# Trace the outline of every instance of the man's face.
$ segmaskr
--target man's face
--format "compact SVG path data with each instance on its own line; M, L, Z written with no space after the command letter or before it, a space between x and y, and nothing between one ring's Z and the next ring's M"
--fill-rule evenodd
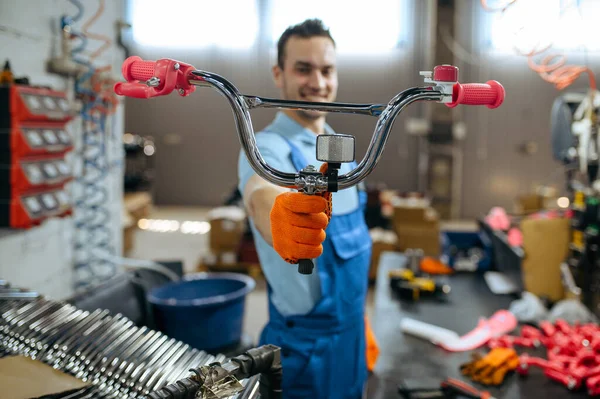
M282 90L283 98L287 100L293 100L319 102L330 102L335 100L338 86L335 49L332 41L326 37L318 37L304 38L291 36L285 46L285 53L283 71L278 65L273 68L274 77L277 87ZM295 112L302 118L308 120L315 120L325 116L325 112L300 110Z

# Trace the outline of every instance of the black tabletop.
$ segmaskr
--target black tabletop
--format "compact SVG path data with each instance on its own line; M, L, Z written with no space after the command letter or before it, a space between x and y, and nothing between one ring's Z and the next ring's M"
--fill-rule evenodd
M585 393L571 393L563 386L546 378L540 370L531 370L529 377L523 378L512 372L500 387L485 387L462 377L459 370L460 365L471 360L471 352L450 353L422 339L403 334L400 330L400 322L403 317L408 317L456 331L461 336L475 328L480 317L490 317L495 311L508 308L515 297L494 295L488 288L482 275L477 273L462 273L451 276L449 280L452 289L446 301L437 301L431 298L426 298L414 303L401 302L393 296L389 287L388 272L392 269L403 267L406 258L401 254L389 252L381 255L375 292L374 313L371 317L372 328L378 340L381 352L373 376L369 379L368 394L369 399L392 398L400 398L396 388L402 379L424 378L439 382L448 377L455 377L470 383L480 389L488 390L496 399L511 398L577 398L588 397ZM529 353L545 357L543 349L536 352L526 349ZM486 352L488 348L482 347L479 351Z

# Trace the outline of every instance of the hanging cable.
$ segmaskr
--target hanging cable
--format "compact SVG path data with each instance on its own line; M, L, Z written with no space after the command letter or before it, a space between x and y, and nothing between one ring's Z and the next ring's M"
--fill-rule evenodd
M82 156L83 162L82 174L78 180L82 190L80 199L75 204L81 211L81 218L76 222L76 226L81 232L76 248L84 252L84 256L79 258L76 267L81 286L98 280L111 277L116 274L117 268L114 262L95 256L95 250L111 254L116 252L112 242L112 234L110 226L111 214L108 207L109 199L109 194L107 186L109 171L105 129L107 114L98 112L97 105L101 100L95 91L83 85L88 85L95 71L91 63L78 59L74 60L88 67L88 72L77 79L75 83L75 89L78 96L84 103L81 111L83 138Z
M90 57L90 61L94 60L110 47L112 40L107 36L89 32L90 26L101 16L104 11L105 5L105 0L99 0L99 5L98 9L94 15L83 25L82 31L88 38L98 40L104 42L101 47L92 53Z
M105 0L99 0L99 6L94 15L84 23L81 32L72 27L72 22L80 19L84 12L83 4L76 0L70 0L79 10L75 17L63 17L63 23L68 23L72 40L80 40L79 46L70 52L74 61L86 67L86 71L75 79L75 91L77 98L82 101L82 107L80 112L82 132L82 173L76 180L81 190L79 198L75 201L76 253L75 265L79 287L111 278L118 272L118 266L151 269L165 275L170 279L177 280L178 276L167 268L155 262L123 258L118 256L113 240L112 217L110 207L109 177L113 168L123 166L121 158L113 162L109 157L109 149L111 142L120 143L121 138L116 135L114 114L119 102L112 89L114 82L106 73L111 71L111 65L96 67L92 62L112 45L112 40L106 36L90 32L90 28L104 12ZM86 59L84 55L89 45L89 39L102 41L103 45Z
M80 19L84 12L83 5L78 1L70 0L78 9L78 14L73 18L63 17L63 23L68 23L72 40L81 40L80 45L71 51L72 59L77 63L85 66L86 71L75 79L75 95L82 103L81 111L82 147L81 151L82 165L81 175L76 180L80 189L80 196L74 201L76 237L75 248L76 254L75 267L78 286L83 286L110 278L117 273L117 264L110 257L117 254L113 243L111 225L111 213L109 207L109 199L108 180L110 169L108 158L106 127L111 109L105 106L102 90L103 86L97 82L99 68L94 67L92 60L83 58L84 51L89 45L89 32L80 32L74 29L72 22ZM84 25L87 30L103 11L103 0L93 17ZM101 72L111 69L103 67ZM107 256L101 257L97 254L102 253Z
M528 64L529 68L536 72L544 80L553 84L558 90L562 90L571 85L583 74L587 74L591 90L595 91L597 87L595 76L592 70L585 65L568 65L566 56L561 53L552 53L542 58L540 62L536 62L534 58L541 55L551 48L551 43L541 48L535 48L530 51L526 52L517 49L518 54L528 57ZM485 11L497 13L498 12L503 13L516 3L518 0L508 0L495 7L490 6L487 0L480 0L482 6ZM571 1L562 7L560 11L561 16L569 8L578 3L578 1Z
M84 9L82 3L78 0L69 0L77 9L77 13L75 16L71 17L70 17L72 22L76 22L80 20L83 15Z

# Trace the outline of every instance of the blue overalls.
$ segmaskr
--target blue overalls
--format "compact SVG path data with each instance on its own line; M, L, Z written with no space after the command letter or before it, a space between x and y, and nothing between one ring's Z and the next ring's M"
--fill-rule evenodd
M367 374L366 366L364 313L371 253L371 240L364 218L364 208L366 204L366 193L359 192L359 207L350 213L342 215L333 215L326 231L326 239L323 243L323 253L316 261L315 272L319 273L322 297L308 315L286 317L280 314L269 298L270 319L261 336L261 344L269 343L282 347L283 381L283 398L357 399L361 397ZM303 169L308 163L298 148L286 139L290 145L292 162L297 170Z

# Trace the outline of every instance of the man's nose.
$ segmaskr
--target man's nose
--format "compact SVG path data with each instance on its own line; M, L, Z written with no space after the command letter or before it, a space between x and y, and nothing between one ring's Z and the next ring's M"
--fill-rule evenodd
M326 86L326 81L321 71L316 69L311 72L309 83L311 88L315 89L320 90L324 89Z

